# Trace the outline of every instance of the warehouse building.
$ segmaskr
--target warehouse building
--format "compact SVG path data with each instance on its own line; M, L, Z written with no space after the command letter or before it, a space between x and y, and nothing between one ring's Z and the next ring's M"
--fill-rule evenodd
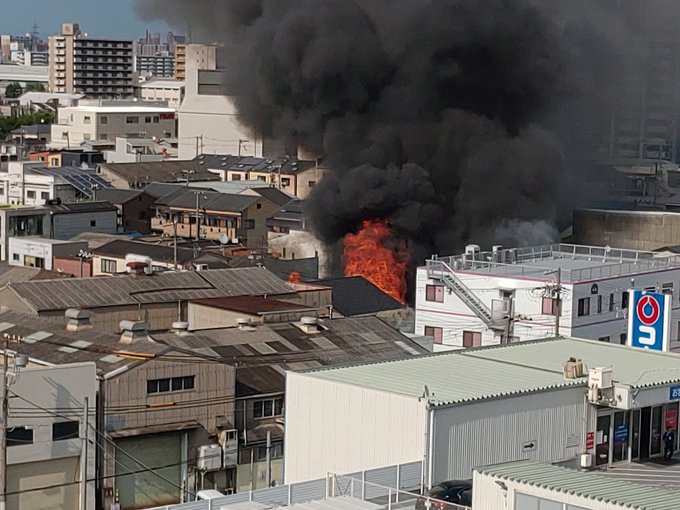
M680 355L657 353L618 345L571 338L558 338L499 346L462 350L408 359L287 373L285 428L285 483L291 483L320 477L329 472L344 473L424 459L426 486L446 480L470 478L476 467L522 459L598 466L662 456L661 434L667 426L677 431L680 396Z

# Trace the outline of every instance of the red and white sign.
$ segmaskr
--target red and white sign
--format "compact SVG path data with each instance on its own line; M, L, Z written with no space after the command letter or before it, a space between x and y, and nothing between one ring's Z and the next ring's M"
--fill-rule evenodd
M594 448L595 442L595 433L593 432L588 432L586 436L586 449L590 450Z
M671 429L676 430L677 428L678 415L678 411L673 409L674 410L667 410L665 417L665 427L666 429L670 427Z

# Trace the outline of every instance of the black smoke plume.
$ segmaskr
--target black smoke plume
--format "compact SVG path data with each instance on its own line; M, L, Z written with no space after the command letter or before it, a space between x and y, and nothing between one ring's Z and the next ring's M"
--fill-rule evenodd
M193 39L224 44L221 66L244 122L270 136L290 140L320 156L332 173L318 185L306 204L306 213L315 233L332 247L367 218L388 218L400 237L407 239L418 259L431 253L449 254L467 242L519 244L551 239L560 220L570 216L572 206L588 192L577 184L594 155L606 106L604 86L620 71L620 64L610 50L621 36L615 22L593 2L498 0L139 0L139 12L147 18L161 17L180 30L192 29Z

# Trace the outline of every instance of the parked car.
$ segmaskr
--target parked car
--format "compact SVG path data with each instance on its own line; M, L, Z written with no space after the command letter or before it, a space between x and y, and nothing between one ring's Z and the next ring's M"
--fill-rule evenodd
M440 483L432 487L428 492L427 496L434 499L428 501L427 497L419 497L416 502L415 510L448 510L456 508L447 504L453 504L465 506L472 506L472 480L453 480Z

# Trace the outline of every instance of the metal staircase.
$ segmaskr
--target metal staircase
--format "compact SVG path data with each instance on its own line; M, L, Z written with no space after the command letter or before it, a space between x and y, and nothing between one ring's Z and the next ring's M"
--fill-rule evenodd
M427 274L429 278L441 281L444 285L458 296L489 328L498 330L503 329L503 325L494 321L491 310L480 300L458 279L455 276L452 269L444 262L437 260L427 260Z

